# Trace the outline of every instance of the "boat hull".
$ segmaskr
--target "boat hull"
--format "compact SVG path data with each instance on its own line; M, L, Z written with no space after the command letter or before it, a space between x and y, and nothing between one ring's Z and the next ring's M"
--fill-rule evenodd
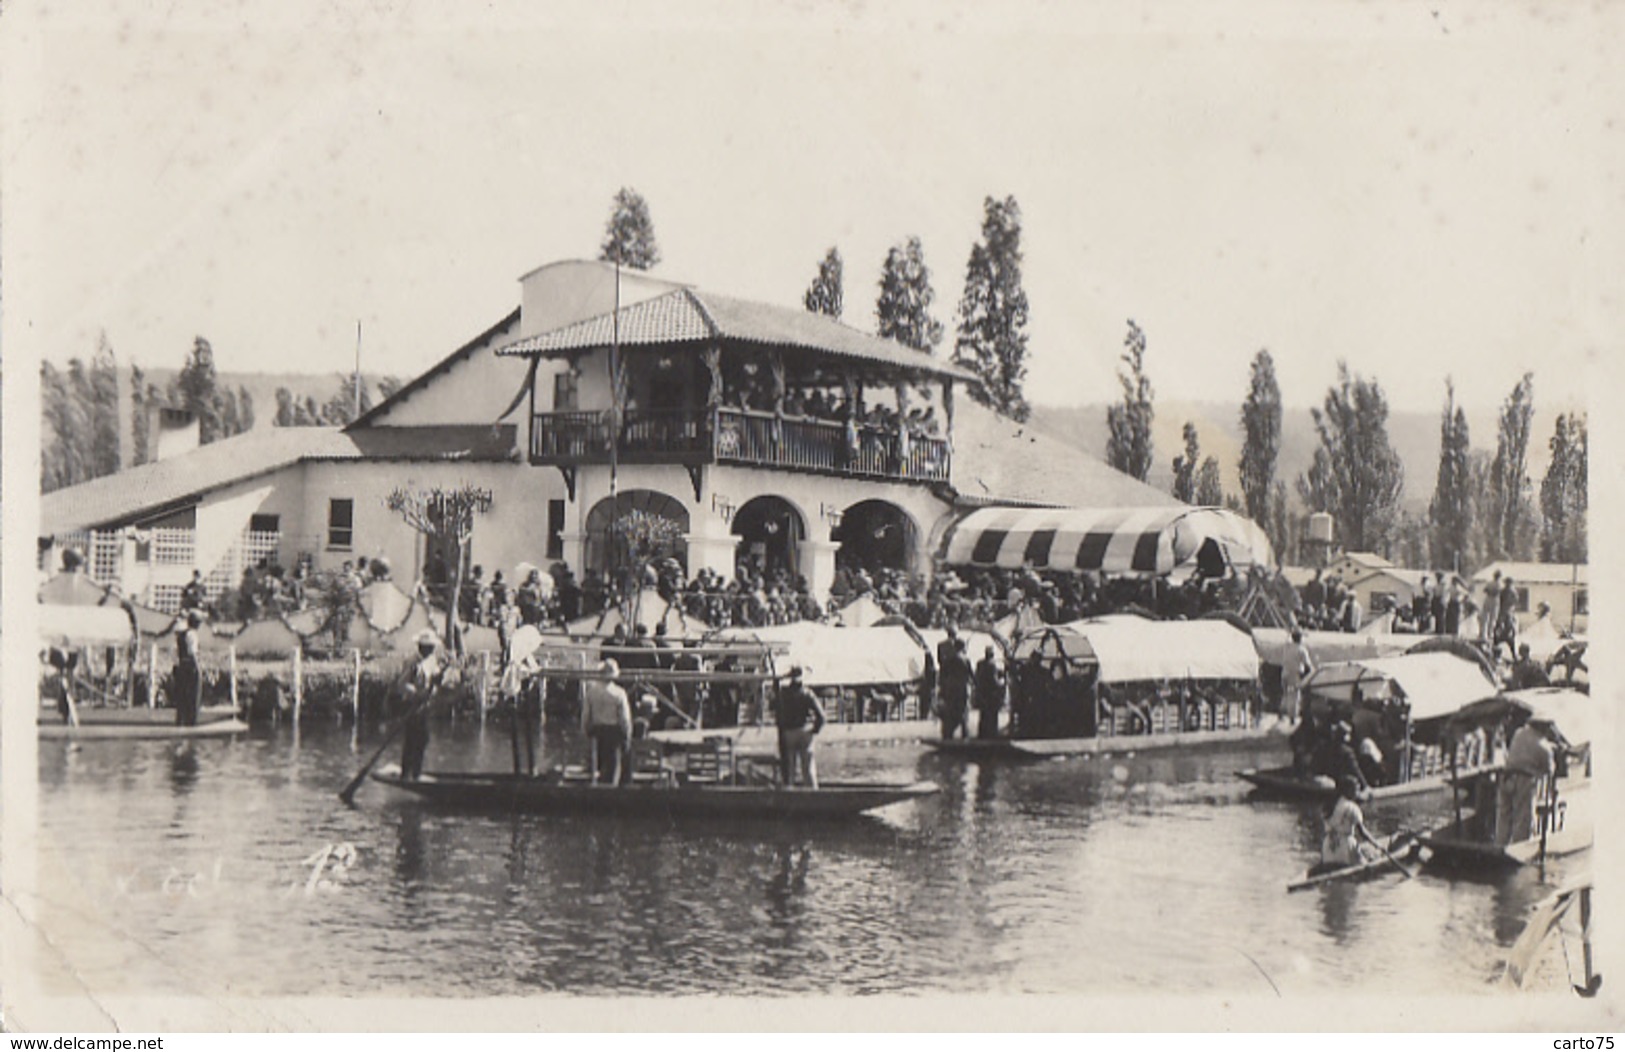
M1286 741L1286 731L1277 723L1254 728L1139 735L1121 735L1091 738L1038 738L956 739L926 738L925 745L940 753L969 758L989 758L1036 759L1076 755L1120 754L1193 749Z
M1540 863L1543 856L1548 859L1574 854L1592 848L1594 841L1594 830L1589 808L1589 780L1565 785L1561 798L1568 807L1562 828L1548 831L1543 844L1539 835L1502 845L1495 844L1482 824L1470 815L1459 825L1453 820L1421 836L1421 843L1427 849L1426 864L1436 869L1491 872Z
M462 810L497 812L599 814L787 819L803 819L847 817L937 792L934 783L890 784L858 783L828 783L816 790L724 785L660 785L602 786L507 774L432 773L417 781L382 772L371 775L376 782L413 794L426 802Z
M1290 767L1252 769L1236 772L1238 777L1254 786L1255 795L1263 798L1283 800L1326 801L1335 798L1337 792L1334 787L1318 782L1305 780L1296 775ZM1419 778L1403 783L1377 787L1370 790L1369 800L1377 801L1409 797L1441 792L1450 788L1451 781L1449 777L1441 775Z
M183 740L227 737L249 731L249 724L233 718L223 719L188 727L175 725L171 715L170 722L85 722L76 727L63 724L40 724L39 736L41 740L93 741L128 740Z
M1393 861L1383 856L1365 862L1318 873L1312 870L1305 877L1291 883L1287 887L1288 893L1335 883L1369 879L1384 874L1401 872ZM1415 840L1407 839L1389 847L1389 853L1402 860L1414 854L1420 847Z

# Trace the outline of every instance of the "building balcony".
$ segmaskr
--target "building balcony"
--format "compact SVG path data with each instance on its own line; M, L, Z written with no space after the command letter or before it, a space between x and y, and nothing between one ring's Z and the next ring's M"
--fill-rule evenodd
M770 413L720 407L700 410L630 410L624 414L618 446L619 461L626 464L735 464L814 473L924 483L949 481L950 449L945 438L907 435L896 429L803 418L782 418ZM532 464L566 466L609 463L611 450L609 413L600 411L536 413L533 420L530 455Z

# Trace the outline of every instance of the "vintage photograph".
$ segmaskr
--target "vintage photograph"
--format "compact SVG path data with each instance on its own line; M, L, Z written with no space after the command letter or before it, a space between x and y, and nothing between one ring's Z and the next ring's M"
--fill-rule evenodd
M19 1031L673 1028L686 1005L785 1006L753 1029L847 1026L802 1006L837 999L870 1029L1538 1029L1617 1018L1602 929L1620 895L1594 862L1617 703L1592 684L1590 559L1589 403L1618 344L1616 277L1601 258L1619 234L1617 53L1625 6L1352 4L465 4L285 2L4 6L5 634L3 1027Z

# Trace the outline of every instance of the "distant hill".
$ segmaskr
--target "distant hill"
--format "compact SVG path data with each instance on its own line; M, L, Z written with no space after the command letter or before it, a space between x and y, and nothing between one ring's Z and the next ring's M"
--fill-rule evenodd
M1225 492L1239 494L1238 466L1242 442L1240 403L1156 401L1153 434L1155 457L1149 482L1160 489L1172 489L1172 459L1183 451L1182 427L1187 420L1196 424L1203 457L1215 455L1220 463ZM1414 513L1424 513L1433 492L1439 457L1439 413L1390 411L1389 436L1405 467L1404 508ZM1033 427L1103 458L1107 444L1106 403L1071 407L1035 406L1031 420ZM1309 409L1289 407L1283 410L1282 441L1276 476L1286 482L1291 493L1296 478L1310 466L1318 441ZM1557 413L1571 410L1571 406L1536 406L1529 450L1530 476L1537 488L1550 460L1549 442ZM1499 409L1468 409L1468 422L1474 448L1494 453Z

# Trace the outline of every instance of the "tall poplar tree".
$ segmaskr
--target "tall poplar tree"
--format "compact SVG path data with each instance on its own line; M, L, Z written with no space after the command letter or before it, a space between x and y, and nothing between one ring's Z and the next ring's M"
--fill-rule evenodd
M843 310L843 261L837 247L831 247L819 265L818 273L804 295L804 305L809 312L817 313L839 319Z
M1486 499L1486 531L1490 558L1519 560L1531 558L1536 534L1531 482L1527 473L1527 454L1533 414L1533 375L1526 372L1503 404L1499 418L1496 454L1492 462Z
M648 270L660 261L660 255L648 206L644 198L635 190L624 186L615 195L600 254L601 261L618 263L624 267L637 270Z
M1380 384L1351 374L1345 361L1338 363L1338 383L1328 390L1322 407L1311 410L1319 442L1310 469L1297 480L1300 494L1310 509L1330 513L1338 529L1338 541L1346 551L1378 551L1385 547L1393 530L1403 485L1403 465L1387 434L1389 408Z
M179 407L193 414L198 419L200 444L208 444L224 436L221 425L221 400L217 385L217 374L212 346L202 335L195 337L193 348L175 381L176 394Z
M1239 469L1239 482L1247 516L1270 533L1272 543L1279 547L1285 540L1271 532L1270 523L1277 514L1271 503L1281 439L1282 415L1281 397L1272 357L1266 349L1260 349L1252 360L1249 387L1241 409L1243 445Z
M1551 460L1541 486L1540 500L1543 517L1541 555L1546 562L1584 563L1587 558L1588 472L1588 448L1587 421L1585 415L1570 413L1558 415L1550 442Z
M1143 332L1131 318L1124 344L1127 349L1121 358L1128 371L1119 373L1119 380L1123 390L1123 402L1108 408L1107 420L1109 433L1107 448L1107 462L1114 468L1142 481L1148 477L1153 461L1154 450L1151 430L1154 417L1153 388L1143 366L1147 343Z
M959 306L958 336L954 356L955 362L978 374L982 385L969 391L974 399L1013 419L1024 422L1032 412L1023 390L1026 373L1028 302L1022 283L1021 212L1013 195L1003 199L985 198L981 241L973 246L967 264L966 282Z
M1173 473L1172 496L1185 503L1194 503L1196 499L1196 481L1200 460L1200 453L1198 433L1193 423L1187 420L1183 427L1184 452L1174 458L1172 463Z
M923 248L919 238L911 236L904 242L891 248L884 263L876 309L878 335L930 355L942 338L944 326L929 313L935 297L930 280L930 271L923 258Z
M1470 568L1473 558L1472 548L1474 507L1468 423L1463 409L1455 403L1453 382L1447 379L1447 399L1441 415L1440 436L1441 447L1435 491L1429 506L1428 526L1430 563L1434 566Z

